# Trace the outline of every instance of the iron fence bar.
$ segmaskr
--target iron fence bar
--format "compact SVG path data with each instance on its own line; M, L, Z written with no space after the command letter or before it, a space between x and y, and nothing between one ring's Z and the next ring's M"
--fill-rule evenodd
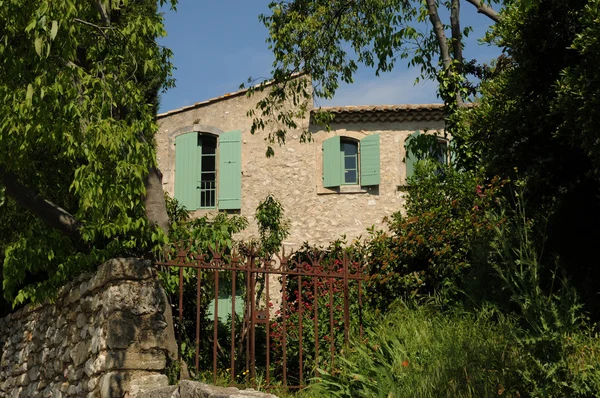
M269 278L267 274L265 274L266 304L267 311L266 334L266 384L270 386L270 311L271 306L270 299L270 290Z
M286 323L287 305L287 293L286 288L287 276L285 273L282 277L282 289L283 295L282 299L283 303L282 322L282 343L283 365L283 386L287 388L287 327Z
M197 294L196 317L196 351L195 362L196 370L199 371L200 344L200 323L201 291L201 270L199 267L197 270Z
M303 335L303 314L302 291L302 276L298 276L298 301L299 311L298 309L299 315L298 319L299 325L299 363L300 383L302 386L303 382L303 339L302 341Z
M215 300L213 318L213 383L216 384L217 372L217 355L218 333L218 313L219 315L218 308L219 278L218 272L216 269L214 272Z
M349 303L348 272L349 272L348 265L348 258L346 253L344 251L343 262L343 272L344 276L343 281L344 285L343 290L344 288L344 339L346 345L349 341Z
M314 292L313 299L314 312L315 346L315 368L319 367L318 366L319 344L318 314L318 283L312 278Z
M179 271L179 323L178 344L180 348L181 346L183 330L183 278L184 268L180 268ZM181 362L181 350L178 350L178 358Z
M231 381L234 382L235 380L235 327L236 313L235 309L236 291L237 278L236 271L232 271L232 305L231 328L231 338L230 359L231 377Z
M363 338L363 327L362 300L362 284L360 279L358 282L358 294L359 314L359 334L362 341Z
M245 320L244 320L246 331L245 330L246 338L246 363L244 375L246 375L250 367L250 324L251 320L250 316L251 310L250 305L250 301L248 297L250 290L250 263L247 268L246 277L246 298L245 303L246 301L245 312Z
M256 329L255 331L256 323L256 293L255 289L256 281L256 272L251 272L251 331L251 339L250 341L251 345L250 374L253 385L256 379ZM254 261L252 258L252 264Z
M333 278L329 278L329 283L330 313L330 341L331 363L331 371L333 375L334 368L334 321L333 308L334 304L333 293Z

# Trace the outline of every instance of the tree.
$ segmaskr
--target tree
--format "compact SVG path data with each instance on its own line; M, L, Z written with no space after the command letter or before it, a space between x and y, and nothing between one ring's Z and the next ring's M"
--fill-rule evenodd
M1 223L10 226L10 231L0 230L0 249L4 249L3 270L3 296L15 303L42 298L77 272L97 264L108 256L127 253L145 253L161 240L168 223L159 172L156 168L154 135L157 130L155 119L159 89L172 85L170 77L170 51L157 45L155 40L165 34L156 0L89 1L0 0L0 82L0 199ZM160 0L158 4L176 6L176 0Z
M496 26L490 39L505 49L504 65L484 82L479 105L465 114L469 124L465 127L463 141L473 148L480 166L490 175L497 174L523 180L528 214L552 213L547 226L548 241L543 260L552 264L556 255L567 276L573 280L597 320L600 315L600 301L597 296L600 277L597 265L596 243L600 238L597 222L600 218L600 160L597 105L600 92L600 75L597 68L600 33L600 2L596 0L549 0L542 1L517 2L504 10L502 22Z
M281 105L288 101L301 105L302 111L313 97L331 99L341 82L351 83L360 63L376 69L376 74L392 71L399 59L407 59L410 66L420 67L423 77L439 81L439 93L450 116L457 108L465 106L465 98L476 93L476 80L469 81L468 76L479 78L490 72L488 68L478 65L476 60L465 60L463 54L464 38L472 29L462 26L460 18L460 0L449 0L441 3L436 0L413 1L405 0L346 0L342 1L312 0L279 1L270 2L271 15L261 15L260 19L270 31L269 41L275 57L272 76L275 84L266 97L258 102L256 109L249 112L254 118L252 131L267 130L269 142L285 143L285 128L297 128L294 119L297 112ZM467 0L483 15L496 22L502 17L485 2L478 0ZM303 79L294 79L298 73L307 73L315 84L313 92ZM331 120L331 114L316 113L316 122L325 124ZM449 14L449 24L444 24L440 15L440 6ZM301 140L311 139L306 132ZM266 155L273 154L270 147ZM264 90L264 84L257 89Z

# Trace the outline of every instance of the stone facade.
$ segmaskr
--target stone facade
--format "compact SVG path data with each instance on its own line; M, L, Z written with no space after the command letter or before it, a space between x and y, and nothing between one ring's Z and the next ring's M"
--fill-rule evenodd
M235 130L242 130L242 206L240 213L249 219L251 225L240 238L257 237L257 228L253 218L257 205L270 193L283 204L286 216L291 222L291 233L284 246L296 248L306 241L312 244L326 244L343 234L352 239L365 234L367 228L373 225L381 227L383 218L403 208L405 197L406 174L404 141L414 131L441 132L444 128L443 113L440 105L369 106L327 108L336 115L329 131L311 123L310 110L297 121L298 130L288 131L286 144L275 148L275 157L265 157L266 144L263 133L249 134L252 121L246 114L265 93L247 97L243 91L159 115L159 133L157 137L158 162L163 174L164 189L174 196L175 166L175 139L178 135L193 131L215 134ZM324 188L322 176L322 141L336 135L357 140L376 133L380 134L380 185L371 187L343 186L336 189ZM299 137L306 129L312 133L312 143L299 143ZM199 216L207 211L197 210L194 215Z
M55 303L38 306L29 305L0 320L0 397L113 397L132 396L147 390L169 385L165 372L168 358L173 358L177 351L170 310L166 296L149 262L132 259L115 259L102 264L94 275L83 275L62 288Z

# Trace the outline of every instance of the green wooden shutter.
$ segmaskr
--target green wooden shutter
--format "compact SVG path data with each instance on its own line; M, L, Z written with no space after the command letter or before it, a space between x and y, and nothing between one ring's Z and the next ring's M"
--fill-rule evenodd
M363 138L360 142L360 185L363 186L380 185L380 134L374 134Z
M241 154L242 148L241 143L242 132L238 130L222 134L219 138L219 166L217 171L219 183L218 188L219 188L218 195L219 199L218 208L223 210L230 209L241 209Z
M416 132L410 135L405 141L405 153L406 175L407 180L414 175L414 165L418 160L416 154L411 151L407 148L407 144L420 135L420 131L416 131Z
M340 154L341 149L339 136L335 136L324 141L322 145L323 154L323 187L336 187L342 185L343 168L342 161Z
M452 139L449 143L450 161L450 165L453 169L457 169L456 164L457 161L456 156L456 145L454 141Z
M175 146L176 154L175 177L175 198L184 206L189 210L195 210L199 208L200 204L200 192L199 188L200 172L201 165L200 160L201 149L198 145L198 133L191 132L177 136Z

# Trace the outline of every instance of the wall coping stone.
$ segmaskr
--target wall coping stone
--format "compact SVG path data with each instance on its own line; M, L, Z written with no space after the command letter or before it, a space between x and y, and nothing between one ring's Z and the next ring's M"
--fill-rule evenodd
M136 395L136 398L279 398L275 395L258 391L251 388L242 390L234 387L221 387L188 380L181 380L178 386L171 386L144 392Z

